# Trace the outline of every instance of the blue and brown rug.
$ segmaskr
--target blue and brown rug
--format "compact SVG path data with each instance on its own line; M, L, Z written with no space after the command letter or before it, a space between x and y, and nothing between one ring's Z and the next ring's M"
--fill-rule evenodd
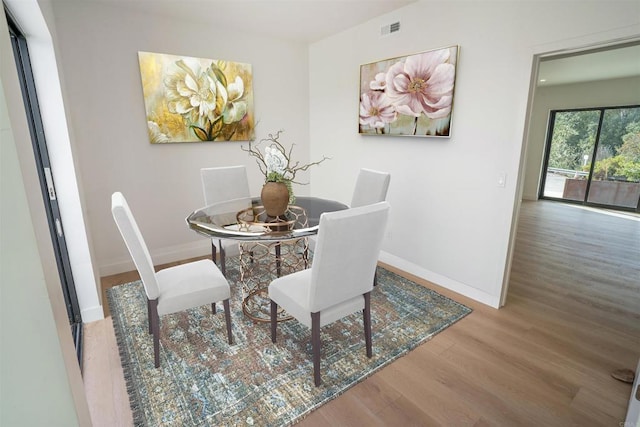
M271 343L269 323L257 324L244 317L241 306L241 290L238 284L237 259L227 259L227 270L232 289L231 303L234 344L228 345L222 306L213 316L210 305L161 318L161 368L154 369L152 337L148 334L146 300L141 282L134 282L110 288L107 292L135 424L141 426L209 426L232 425L278 426L291 425L303 417L470 313L469 308L383 268L378 267L378 285L372 293L373 358L366 358L361 312L322 328L322 386L314 387L310 330L294 320L278 324L278 343Z

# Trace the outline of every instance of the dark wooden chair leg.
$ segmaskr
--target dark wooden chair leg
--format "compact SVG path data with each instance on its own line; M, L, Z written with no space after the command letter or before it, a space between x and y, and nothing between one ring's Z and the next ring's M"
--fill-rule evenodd
M373 285L374 287L377 286L377 270L374 274Z
M220 254L220 269L223 275L226 277L226 254L224 249L222 245L222 240L218 240L220 248L219 250Z
M148 324L149 334L151 334L153 333L152 328L152 317L151 300L147 299L148 318Z
M372 358L372 343L371 322L370 299L370 291L364 294L365 303L365 307L363 310L363 317L365 337L366 347L366 354L368 358Z
M314 383L316 387L321 384L320 365L320 352L321 348L320 327L320 311L315 313L311 313L312 321L312 345L313 353L314 375Z
M225 317L227 329L228 339L229 344L232 344L233 342L232 334L231 329L231 315L230 310L229 299L225 299L224 301L223 299L223 304L225 313Z
M214 244L212 240L211 244L212 250L212 261L215 263L217 263L217 252L215 244Z
M211 305L212 307L212 313L215 314L217 313L216 304L214 301Z
M159 320L159 316L157 310L158 301L157 300L150 300L150 309L151 313L150 320L152 326L152 330L154 349L154 364L157 369L160 365L159 342L160 329Z
M276 343L277 318L277 303L275 303L272 299L271 302L271 316L270 320L271 326L271 338L273 343Z

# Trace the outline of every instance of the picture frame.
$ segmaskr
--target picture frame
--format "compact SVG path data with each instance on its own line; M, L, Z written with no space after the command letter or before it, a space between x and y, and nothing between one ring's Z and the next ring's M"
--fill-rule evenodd
M450 137L457 66L459 53L459 45L425 51L414 54L392 58L361 65L360 71L359 118L358 132L363 135L409 136L420 137Z
M222 141L248 141L254 138L253 78L251 64L219 60L146 52L138 52L139 65L143 92L149 140L151 144L189 142Z

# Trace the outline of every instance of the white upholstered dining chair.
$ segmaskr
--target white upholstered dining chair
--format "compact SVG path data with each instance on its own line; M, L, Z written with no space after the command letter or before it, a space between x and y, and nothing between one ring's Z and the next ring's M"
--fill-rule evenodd
M353 193L350 208L358 207L385 201L390 181L390 173L365 168L361 168L359 172ZM377 286L377 276L374 276L374 286Z
M365 336L367 358L372 356L370 300L370 294L373 289L373 281L388 217L389 207L387 201L375 204L323 214L321 215L316 249L311 268L275 279L270 283L268 292L271 303L271 330L272 342L276 342L278 306L311 329L314 371L314 382L317 387L321 382L320 369L321 327L362 310Z
M251 206L250 193L246 169L244 165L235 166L204 168L201 169L201 178L205 204L210 205L215 203L238 199L246 199L247 203L247 208ZM212 251L212 261L217 262L216 252L219 252L221 272L226 276L226 257L239 254L238 244L236 241L213 238L211 239Z
M125 198L119 191L112 194L112 214L141 278L147 298L149 333L153 335L155 368L160 366L159 348L160 320L161 316L185 310L207 304L211 304L214 315L217 301L222 301L224 306L228 341L232 345L231 321L229 304L230 288L227 281L213 261L207 259L183 264L155 272L151 257L142 235Z
M390 173L365 168L361 168L358 175L352 196L350 207L353 208L385 201L390 181ZM316 236L309 237L309 246L314 252L317 240Z
M359 172L355 186L350 207L358 207L385 201L390 181L390 173L363 168Z
M390 173L365 168L361 168L358 175L352 196L350 207L354 208L385 201L390 182ZM318 240L316 236L309 237L309 245L314 252ZM377 277L374 277L374 286L377 286Z

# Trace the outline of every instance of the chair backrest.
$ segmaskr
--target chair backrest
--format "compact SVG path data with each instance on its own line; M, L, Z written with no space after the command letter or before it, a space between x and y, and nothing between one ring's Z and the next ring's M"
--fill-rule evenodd
M156 299L159 295L159 290L152 260L142 235L124 196L119 191L112 194L112 214L136 267L142 279L146 294L149 299Z
M385 232L390 208L387 201L375 204L328 213L321 214L316 246L312 263L311 284L309 299L311 312L319 311L372 290L377 261Z
M219 202L235 199L250 197L250 192L246 169L244 165L238 166L203 168L201 170L201 177L205 203L209 205Z
M353 208L385 201L390 181L390 174L388 173L362 168L357 178L350 206Z

